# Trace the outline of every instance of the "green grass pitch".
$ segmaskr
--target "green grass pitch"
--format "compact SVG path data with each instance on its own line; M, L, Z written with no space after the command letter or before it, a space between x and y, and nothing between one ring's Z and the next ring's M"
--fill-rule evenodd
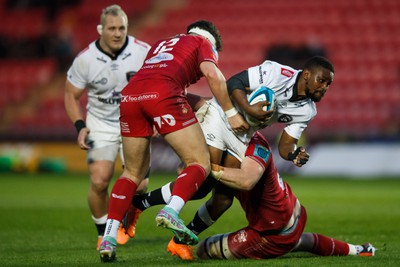
M341 178L326 178L320 179L296 177L287 177L287 181L291 184L293 190L307 210L308 220L306 231L317 232L354 244L370 242L379 249L374 257L367 258L359 257L320 257L305 253L292 253L280 258L268 260L212 261L204 261L184 262L166 253L166 246L172 234L167 230L156 227L154 219L160 207L154 207L144 212L139 219L136 237L123 246L119 246L117 252L118 261L112 266L272 266L400 266L400 235L398 229L400 218L400 179L376 179L360 180ZM98 253L95 249L96 231L91 219L86 200L88 181L86 174L14 174L0 173L0 266L105 266L100 262ZM212 227L200 235L200 239L213 234L236 230L246 224L244 216L236 200L234 206ZM186 222L190 221L195 212L204 200L188 202L180 215ZM150 189L156 188L173 179L174 174L153 174L150 181Z

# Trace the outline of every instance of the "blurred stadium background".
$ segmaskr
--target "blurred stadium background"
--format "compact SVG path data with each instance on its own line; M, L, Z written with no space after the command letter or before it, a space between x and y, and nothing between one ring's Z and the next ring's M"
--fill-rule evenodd
M303 0L270 1L250 0L154 0L116 1L98 0L0 0L0 122L0 171L86 171L85 154L75 144L76 132L65 112L63 98L65 74L73 59L81 50L97 37L96 27L102 8L114 3L121 5L129 17L129 33L151 44L160 38L184 32L188 24L194 20L205 19L213 21L221 31L225 50L220 55L220 67L227 78L241 70L260 63L266 59L272 59L299 68L302 62L311 55L325 55L335 64L335 78L328 94L318 106L318 114L305 133L305 141L311 154L311 162L296 172L303 174L351 175L358 177L388 175L400 178L400 167L397 161L400 157L400 0L347 0L325 1ZM161 140L154 140L152 164L156 170L174 170L179 162ZM262 131L270 141L274 142L283 127L275 126ZM204 95L210 95L205 83L201 82L188 90ZM294 171L285 164L278 162L285 171Z

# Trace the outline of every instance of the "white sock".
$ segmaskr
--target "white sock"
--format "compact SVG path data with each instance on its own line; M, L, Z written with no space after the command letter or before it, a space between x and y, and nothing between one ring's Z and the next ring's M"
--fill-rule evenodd
M363 246L359 245L356 245L348 244L349 246L349 254L347 255L359 255L359 253L363 250Z
M185 204L184 200L180 197L175 195L171 197L169 202L166 206L173 209L179 214Z
M166 204L167 203L168 203L171 197L171 193L170 186L171 183L169 183L167 184L163 186L162 185L161 192L162 196Z
M107 218L108 214L105 214L105 215L99 218L95 218L93 215L91 216L93 221L94 221L95 224L105 224L107 222Z
M117 239L117 235L120 223L119 221L112 219L108 219L106 225L106 229L104 235L104 237L111 237L115 239Z
M204 223L208 226L212 226L211 225L216 222L213 220L212 219L206 207L206 203L205 203L199 208L198 212L199 216Z

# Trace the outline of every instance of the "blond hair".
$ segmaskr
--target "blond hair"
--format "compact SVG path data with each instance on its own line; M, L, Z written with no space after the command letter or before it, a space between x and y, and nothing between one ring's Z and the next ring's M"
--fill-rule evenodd
M100 17L100 25L104 25L106 15L110 15L115 16L121 15L126 21L128 25L128 19L126 14L119 5L114 4L103 9L101 14Z

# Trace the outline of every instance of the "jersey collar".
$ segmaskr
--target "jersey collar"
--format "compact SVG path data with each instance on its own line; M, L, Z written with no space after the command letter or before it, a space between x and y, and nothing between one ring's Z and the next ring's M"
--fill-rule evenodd
M124 44L121 48L116 54L115 56L112 55L106 52L101 48L100 43L100 39L96 40L95 44L98 50L105 54L113 60L116 60L118 57L127 46L129 41L129 39L127 35L126 40Z

